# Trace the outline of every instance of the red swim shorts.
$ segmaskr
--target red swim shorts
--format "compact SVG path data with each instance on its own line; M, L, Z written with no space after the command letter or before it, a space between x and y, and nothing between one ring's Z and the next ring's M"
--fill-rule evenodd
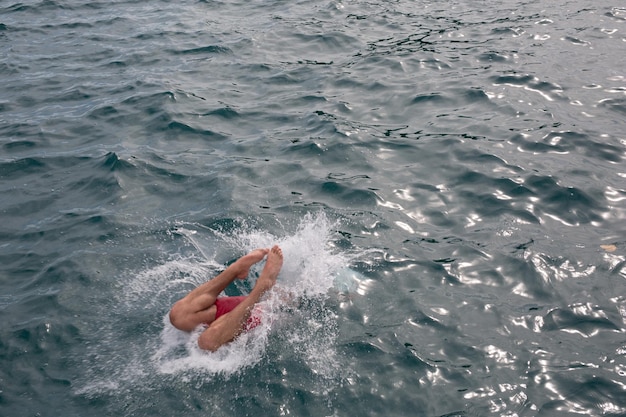
M235 296L231 297L221 297L217 298L214 304L217 308L215 318L216 319L225 314L231 311L239 304L246 299L246 296ZM245 329L250 330L256 327L261 323L261 318L257 315L255 315L255 311L252 311L246 323Z

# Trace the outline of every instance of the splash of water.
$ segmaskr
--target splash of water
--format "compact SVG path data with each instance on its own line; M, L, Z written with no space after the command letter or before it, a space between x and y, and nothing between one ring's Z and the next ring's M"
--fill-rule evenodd
M284 263L275 287L261 304L264 319L262 324L253 331L244 334L233 342L213 353L200 351L197 346L197 339L202 329L190 334L178 331L171 326L168 319L164 317L160 346L152 357L159 372L166 374L184 374L193 371L230 375L259 362L263 356L270 336L275 329L280 330L282 321L299 322L299 327L288 331L289 337L284 339L307 358L318 374L333 369L333 339L336 332L336 325L332 314L326 311L324 300L333 285L337 272L345 268L346 256L331 252L330 242L333 225L323 214L305 216L292 232L284 230L285 236L278 236L269 232L245 228L237 233L220 236L226 243L242 253L246 253L256 248L267 247L277 244L283 249ZM263 265L262 261L252 269L249 279L252 286ZM303 299L316 301L302 304Z
M310 297L325 294L333 285L333 281L337 272L345 267L347 260L346 256L339 253L333 253L329 244L332 238L333 225L325 215L321 214L313 215L307 214L297 226L295 231L285 230L285 237L278 237L265 231L247 230L237 235L225 238L234 246L245 252L261 247L269 247L276 243L282 248L284 255L284 264L278 278L278 287L293 293L297 296L306 296ZM262 264L257 266L262 269Z
M322 386L331 385L343 374L336 349L337 316L328 303L333 295L348 288L355 279L354 271L346 270L349 257L333 248L333 231L337 226L323 214L305 216L292 227L284 226L272 233L245 226L226 233L205 229L200 225L178 225L172 235L180 249L165 262L119 278L112 297L107 296L85 333L93 335L93 340L87 340L87 355L80 360L86 365L84 376L78 378L76 393L89 396L113 393L133 392L142 387L149 390L165 384L180 382L205 383L218 377L228 379L235 375L242 375L263 360L278 361L285 360L305 367L307 373L316 377ZM191 333L181 332L171 326L167 313L173 302L224 268L216 259L216 252L227 250L242 255L257 247L269 247L275 244L281 245L284 255L284 263L276 286L262 300L263 320L261 325L213 353L202 351L196 345L201 329ZM253 267L246 283L236 280L234 290L245 293L251 288L263 267L262 262ZM342 280L339 289L336 279Z

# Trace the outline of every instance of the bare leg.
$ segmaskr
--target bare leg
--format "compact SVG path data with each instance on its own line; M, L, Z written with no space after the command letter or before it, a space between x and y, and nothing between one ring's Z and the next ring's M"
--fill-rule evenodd
M200 336L198 340L199 347L206 350L215 351L221 346L233 340L243 331L245 324L249 317L253 308L267 291L273 287L275 283L283 263L283 253L279 246L275 246L269 251L266 264L254 287L249 295L231 311L221 316L209 325L209 326Z
M236 261L220 274L211 280L201 285L193 290L183 298L175 303L169 313L170 321L174 327L184 331L191 331L199 325L203 323L211 323L215 318L216 308L214 304L219 294L233 281L238 278L241 279L246 278L252 265L262 260L270 250L266 249L256 249Z

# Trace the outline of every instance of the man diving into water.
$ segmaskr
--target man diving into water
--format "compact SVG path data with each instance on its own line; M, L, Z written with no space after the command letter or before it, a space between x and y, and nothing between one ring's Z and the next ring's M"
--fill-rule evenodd
M199 286L173 305L170 311L169 316L172 325L178 329L189 332L202 324L209 325L198 338L198 344L201 349L215 351L223 345L232 341L244 331L252 328L260 323L260 319L253 310L263 295L274 286L283 263L283 254L281 248L276 245L269 249L257 249L240 258L211 280ZM217 297L231 282L237 279L244 279L248 276L251 266L263 260L267 256L266 263L254 287L248 296L234 297Z

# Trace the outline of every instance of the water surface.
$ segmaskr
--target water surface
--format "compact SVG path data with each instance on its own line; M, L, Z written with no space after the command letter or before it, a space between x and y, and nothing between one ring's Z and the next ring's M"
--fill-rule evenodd
M626 8L617 1L500 2L466 1L140 1L11 0L0 5L0 215L0 414L10 416L194 415L403 416L539 416L620 415L626 414L626 259L625 116L626 110ZM165 317L171 303L251 248L282 244L286 257L280 285L298 295L298 305L287 307L271 296L265 303L270 321L215 355L199 352L192 335L173 330ZM229 294L246 294L255 274L227 289Z

